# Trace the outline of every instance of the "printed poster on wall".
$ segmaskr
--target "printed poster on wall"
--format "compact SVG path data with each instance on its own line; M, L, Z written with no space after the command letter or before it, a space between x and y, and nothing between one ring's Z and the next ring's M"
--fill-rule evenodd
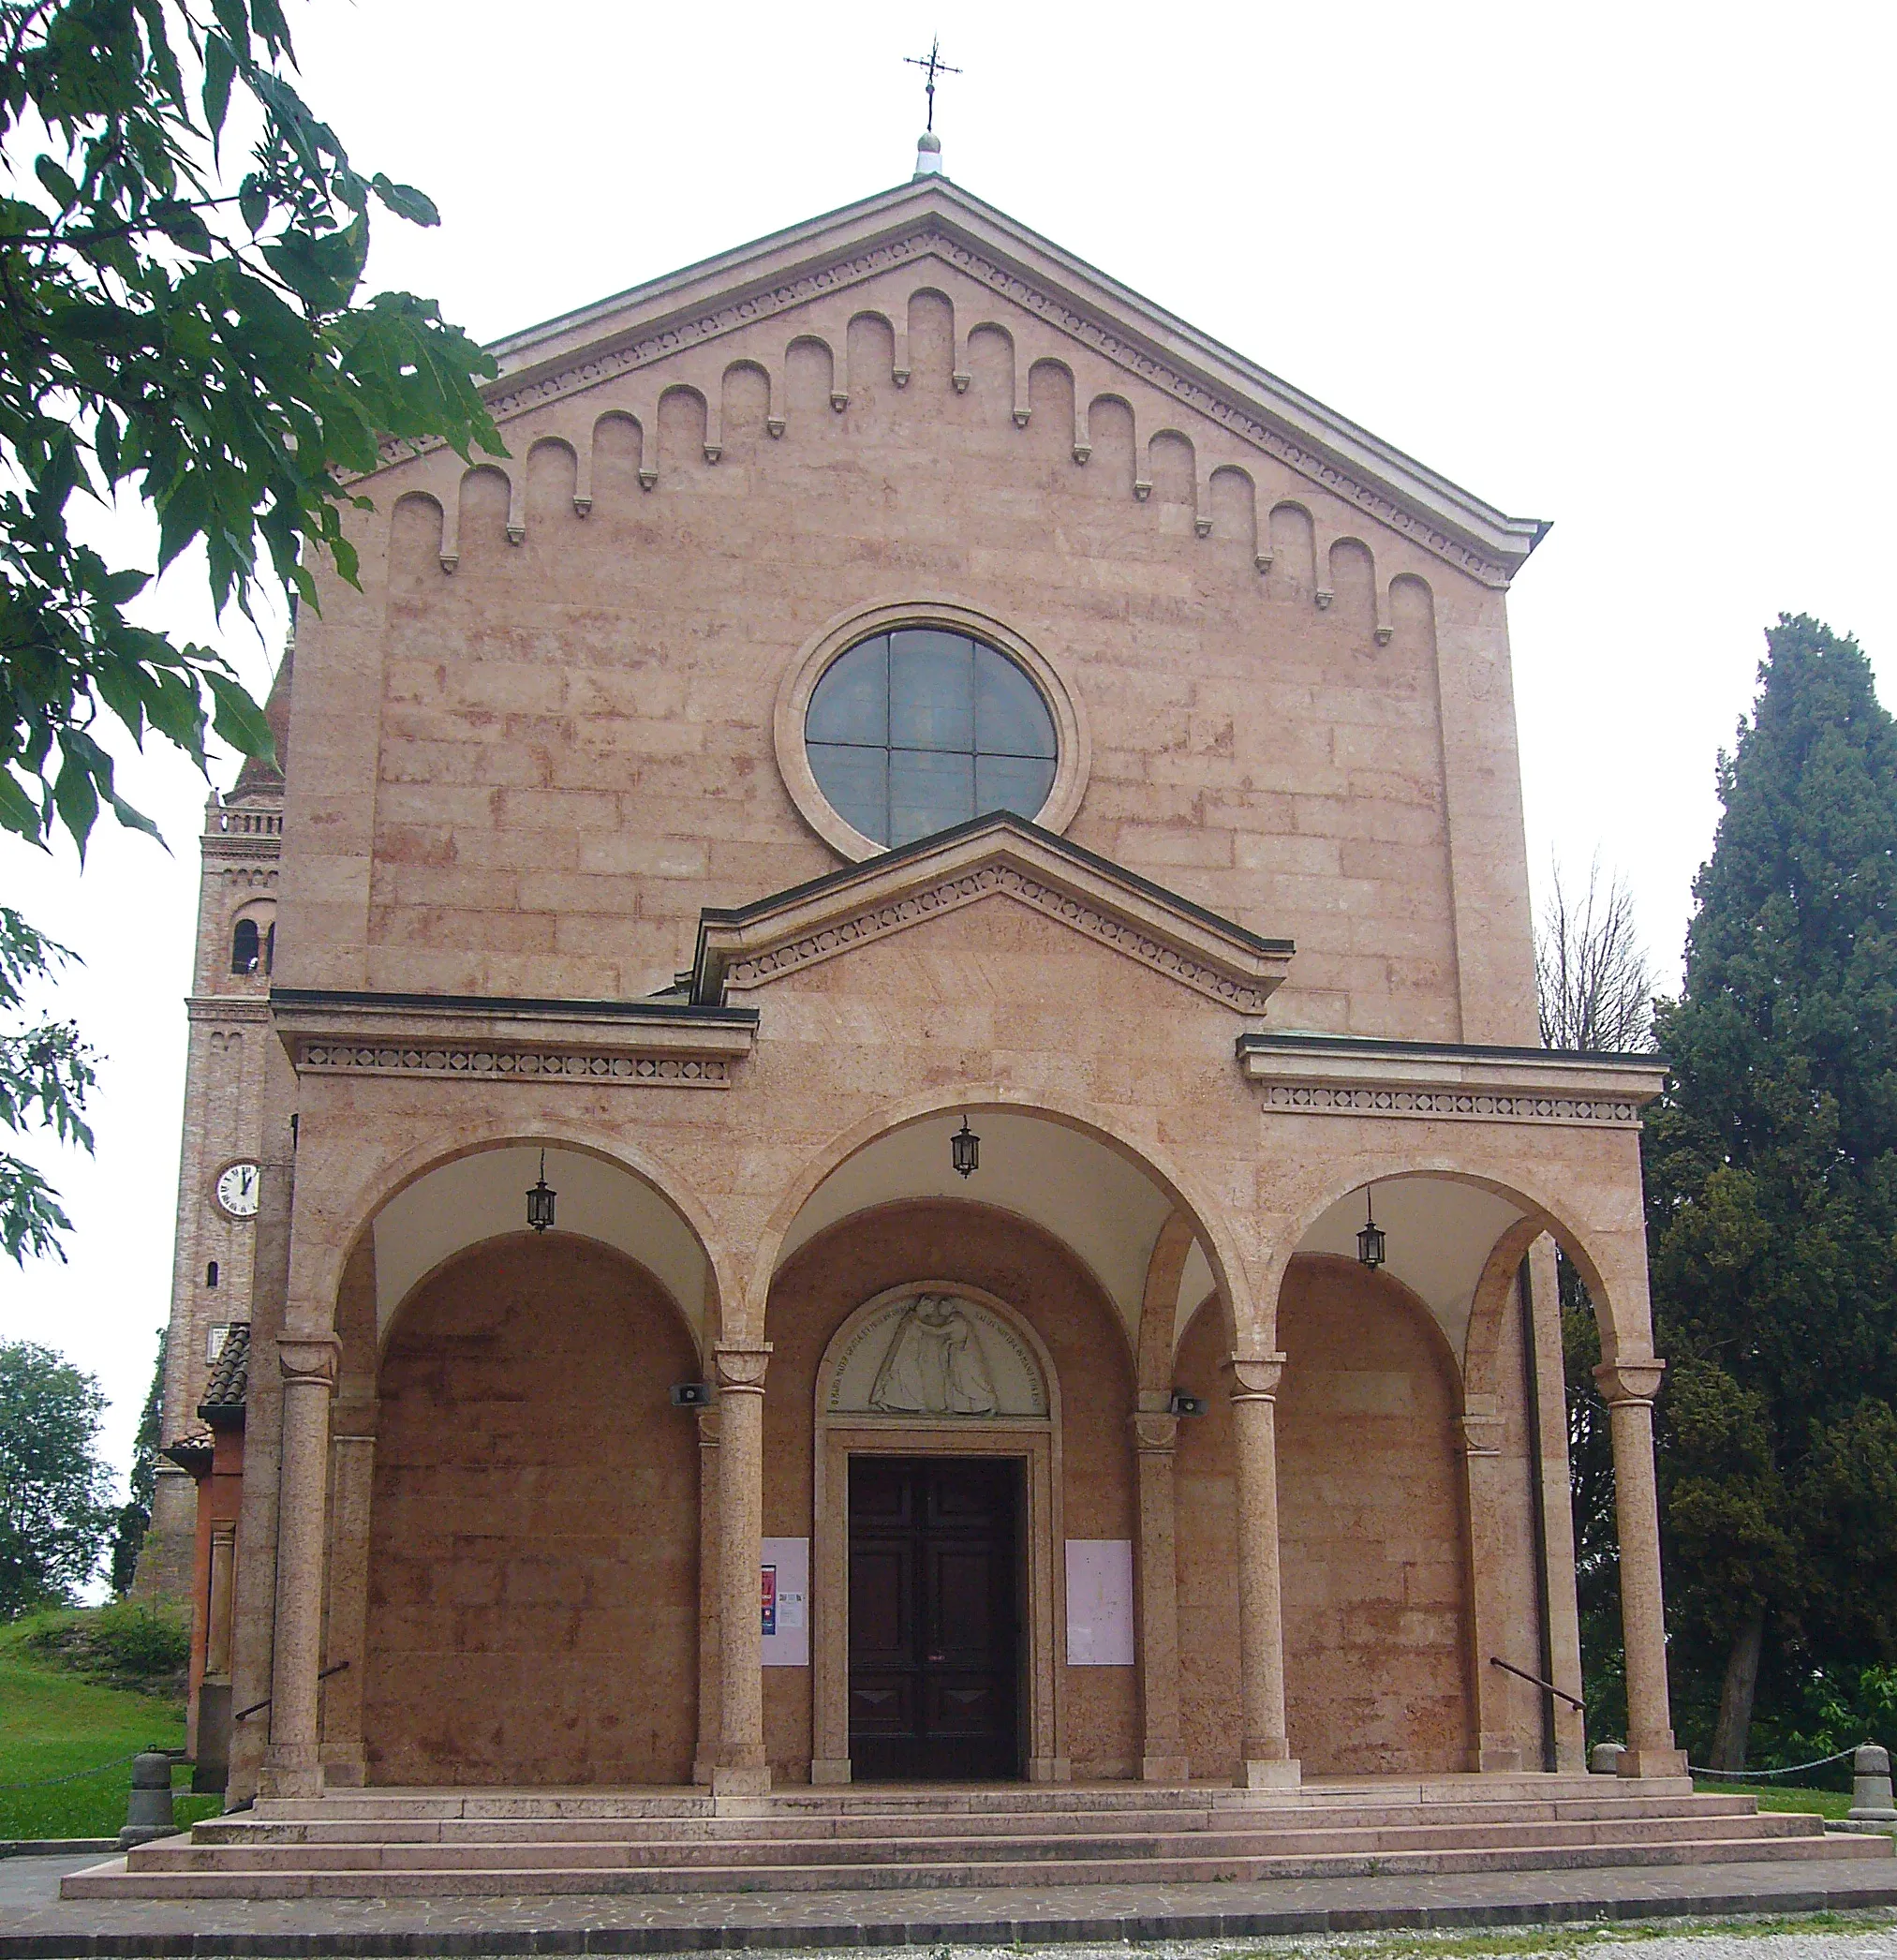
M1068 1540L1065 1545L1067 1598L1067 1662L1075 1666L1131 1666L1135 1663L1134 1638L1133 1545L1131 1540Z
M809 1542L808 1538L763 1538L761 1598L763 1639L763 1666L801 1667L809 1665L808 1614Z

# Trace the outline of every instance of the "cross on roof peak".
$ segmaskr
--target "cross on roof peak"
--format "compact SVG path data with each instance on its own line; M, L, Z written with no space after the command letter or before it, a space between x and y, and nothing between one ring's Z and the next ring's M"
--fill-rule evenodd
M927 102L927 117L926 127L928 132L933 132L933 103L938 73L959 74L963 71L943 62L940 55L939 37L932 37L930 52L926 57L903 57L905 65L918 66L926 70L926 92Z

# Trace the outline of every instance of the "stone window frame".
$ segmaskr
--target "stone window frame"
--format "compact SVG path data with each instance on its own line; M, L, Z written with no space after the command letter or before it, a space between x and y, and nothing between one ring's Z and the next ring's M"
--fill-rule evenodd
M1078 812L1090 771L1090 738L1082 701L1054 663L1018 631L982 611L950 599L926 596L881 601L839 615L800 647L785 671L775 706L773 735L778 772L794 805L811 829L849 862L857 863L886 854L892 848L859 832L834 809L816 781L805 745L805 725L812 695L831 662L861 640L895 631L933 628L961 633L986 643L1015 661L1035 684L1054 721L1057 751L1054 780L1040 813L1032 820L1041 829L1062 834Z

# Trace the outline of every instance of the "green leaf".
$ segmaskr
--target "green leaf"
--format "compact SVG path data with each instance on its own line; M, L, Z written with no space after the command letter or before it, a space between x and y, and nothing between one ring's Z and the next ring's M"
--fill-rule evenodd
M378 173L372 180L374 190L382 202L398 215L419 226L435 227L440 224L439 212L432 200L415 186L393 182L385 175Z
M35 157L34 167L37 177L54 198L62 210L70 210L80 202L80 191L69 175L50 156L43 155Z
M273 764L276 760L274 739L261 707L238 682L212 668L201 675L216 704L213 725L219 737L243 753Z
M224 33L207 34L204 43L204 79L202 98L207 126L214 141L220 137L227 115L236 61L230 41Z

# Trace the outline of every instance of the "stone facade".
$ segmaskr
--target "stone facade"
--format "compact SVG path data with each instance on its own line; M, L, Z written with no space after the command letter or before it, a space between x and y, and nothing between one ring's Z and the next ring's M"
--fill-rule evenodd
M721 1799L855 1774L850 1463L1000 1457L1018 1468L1014 1681L1022 1776L1237 1780L1578 1765L1579 1685L1551 1239L1567 1246L1599 1302L1622 1495L1634 1775L1674 1770L1660 1630L1638 1114L1661 1079L1652 1062L1539 1052L1504 601L1539 529L1484 506L937 178L882 196L499 345L503 460L393 452L364 487L360 591L321 572L322 613L301 623L283 828L280 954L267 1011L282 1057L258 1101L257 1338L238 1587L235 1695L273 1705L233 1743L232 1789L298 1794L349 1781L708 1781ZM1038 822L993 811L885 851L823 797L802 732L816 682L863 635L914 628L973 635L1041 695L1059 750ZM844 1346L882 1300L965 1299L941 1327L1005 1344L1032 1403L1002 1408L973 1361L958 1403L840 1403ZM764 1542L808 1552L807 1648L763 1623ZM547 1235L526 1233L523 1195L542 1170L559 1209ZM1390 1235L1380 1272L1354 1256L1367 1202ZM957 1122L981 1138L979 1166L951 1162Z

